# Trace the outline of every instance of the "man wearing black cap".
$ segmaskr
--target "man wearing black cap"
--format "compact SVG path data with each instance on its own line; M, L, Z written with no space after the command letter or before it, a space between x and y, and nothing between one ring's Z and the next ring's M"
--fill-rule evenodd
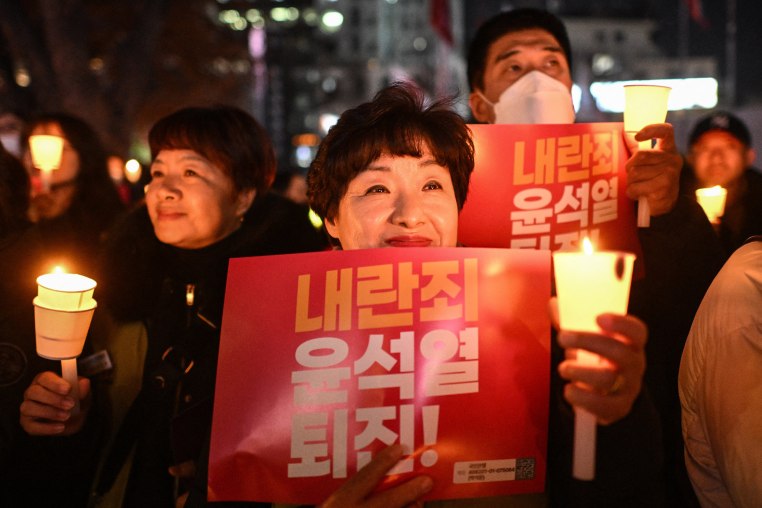
M645 127L638 135L637 140L658 139L657 150L637 150L627 162L627 194L632 200L647 196L651 214L651 228L639 228L638 235L642 246L646 277L633 281L629 311L645 321L649 329L649 340L646 346L647 369L644 380L648 390L643 390L627 418L607 427L599 427L596 480L588 483L572 480L569 469L570 449L567 415L563 407L551 407L548 480L551 505L576 506L651 506L665 503L671 506L696 506L684 465L677 378L682 349L694 315L703 295L720 266L722 258L719 243L701 208L687 196L679 196L679 176L683 161L675 145L672 125L664 123ZM484 123L573 123L574 117L571 94L571 46L564 23L549 11L527 8L500 12L482 24L475 35L468 51L469 105L475 120ZM659 418L654 429L646 416L655 405ZM653 447L663 433L664 443L655 454Z
M753 235L762 234L762 173L752 167L756 154L753 148L750 132L742 120L728 112L720 111L706 116L697 122L689 138L689 152L686 159L689 166L683 170L682 190L694 196L695 189L719 185L727 190L725 209L717 228L720 240L728 256L748 238Z

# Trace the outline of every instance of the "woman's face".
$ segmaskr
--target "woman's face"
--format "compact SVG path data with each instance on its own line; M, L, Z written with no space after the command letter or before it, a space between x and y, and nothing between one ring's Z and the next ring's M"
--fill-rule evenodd
M64 143L60 163L58 169L52 170L49 177L49 185L47 189L43 185L39 169L34 167L30 151L24 153L23 161L30 175L31 187L30 217L34 221L42 219L52 219L65 213L75 198L76 184L76 179L79 172L80 162L79 155L70 144L58 123L48 123L35 126L29 135L52 135L64 138Z
M325 222L328 234L338 239L344 250L383 247L451 247L456 245L457 239L458 209L449 169L438 164L427 149L420 158L409 156L398 157L383 155L356 176L349 184L346 192L340 200L336 217Z
M156 236L163 243L186 249L198 249L212 244L228 236L240 226L241 218L252 202L255 194L253 189L236 194L232 180L221 168L194 151L185 149L172 150L161 150L151 165L151 180L146 189L146 203Z

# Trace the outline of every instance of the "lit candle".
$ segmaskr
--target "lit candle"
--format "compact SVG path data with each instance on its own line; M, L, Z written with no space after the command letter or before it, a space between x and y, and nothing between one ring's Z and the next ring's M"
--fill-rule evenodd
M719 224L719 219L724 213L727 194L727 190L718 185L712 187L697 189L695 192L697 200L701 206L712 224Z
M33 135L29 137L29 144L33 165L40 170L40 174L43 188L46 192L50 190L50 184L51 172L59 168L62 156L64 140L60 136L46 135Z
M61 361L62 369L62 377L68 381L72 387L71 394L76 404L71 413L76 414L79 410L79 397L76 359L81 353L97 303L92 297L97 282L81 275L55 272L37 277L38 295L33 300L35 315L36 346L38 355L48 359Z
M140 179L142 175L142 167L140 163L135 159L129 159L125 164L124 169L127 180L131 183L137 183Z
M625 133L633 136L647 125L665 122L668 109L668 101L671 88L666 86L650 85L624 85L624 91L625 95L624 124ZM650 227L650 210L646 196L640 196L638 203L638 227ZM638 149L650 149L652 145L652 140L638 141Z
M594 252L591 242L585 237L582 252L557 251L553 253L554 270L558 302L560 326L562 330L597 333L602 333L596 322L597 316L603 313L626 314L635 255L631 253L612 251ZM596 416L582 409L575 407L573 477L583 480L592 480L595 475ZM581 364L592 365L599 363L600 359L596 354L583 350L578 350L577 359Z

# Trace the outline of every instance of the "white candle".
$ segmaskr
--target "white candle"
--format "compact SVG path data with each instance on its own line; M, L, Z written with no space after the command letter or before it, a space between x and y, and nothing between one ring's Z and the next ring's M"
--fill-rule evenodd
M670 87L654 85L624 85L624 91L625 95L624 124L625 133L633 136L644 127L651 124L662 123L666 120ZM638 203L638 227L650 227L650 209L646 196L640 196ZM650 149L652 145L652 140L638 141L638 149Z
M92 297L96 283L93 279L77 274L63 273L59 272L41 275L37 278L38 290L38 298L41 305L54 309L74 311L88 308L94 301Z
M97 302L92 297L96 284L94 280L80 275L59 272L41 275L37 278L38 295L34 300L36 339L37 354L45 358L61 361L63 378L69 382L72 388L70 395L76 402L71 414L79 413L79 396L76 357L81 354Z
M43 190L50 191L50 186L51 172L59 168L62 156L64 141L60 136L46 135L33 135L29 137L29 144L33 165L39 169Z
M558 301L560 326L562 330L602 333L596 322L597 316L604 313L626 314L633 266L635 255L631 253L612 251L594 252L590 241L585 238L583 252L558 251L553 253L554 271ZM573 477L583 480L592 480L595 475L596 416L582 409L575 408L575 419ZM579 349L576 360L585 365L596 365L600 360L597 354Z
M712 187L697 189L695 192L697 200L712 224L718 224L720 218L724 213L727 195L727 190L718 185Z

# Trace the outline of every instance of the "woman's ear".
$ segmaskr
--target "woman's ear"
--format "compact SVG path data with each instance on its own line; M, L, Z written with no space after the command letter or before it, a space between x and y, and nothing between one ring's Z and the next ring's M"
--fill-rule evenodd
M334 239L338 240L338 227L334 219L330 219L326 218L323 220L326 232Z
M236 216L243 217L251 206L256 196L256 189L246 189L238 193L236 200Z

